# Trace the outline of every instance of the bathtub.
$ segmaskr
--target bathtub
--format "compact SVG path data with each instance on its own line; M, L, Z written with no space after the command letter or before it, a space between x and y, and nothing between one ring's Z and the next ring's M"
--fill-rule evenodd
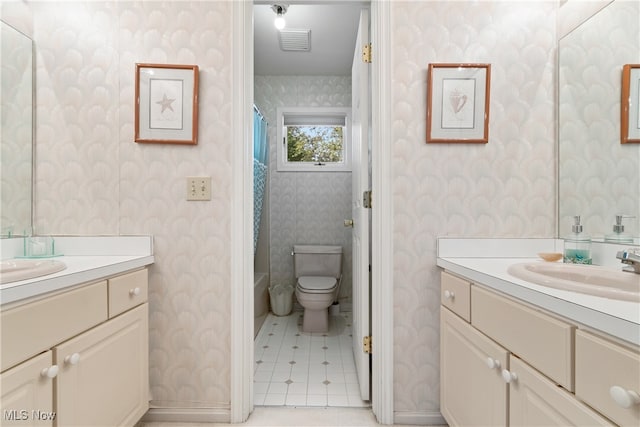
M254 339L257 335L269 312L269 295L268 291L269 281L269 277L268 273L255 272L254 275Z

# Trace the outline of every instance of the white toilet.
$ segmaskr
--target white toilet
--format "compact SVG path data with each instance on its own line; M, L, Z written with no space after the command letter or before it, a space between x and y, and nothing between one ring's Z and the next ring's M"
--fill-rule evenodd
M337 298L341 281L342 251L342 246L312 245L294 245L293 251L295 276L297 280L295 292L297 300L304 308L302 331L307 332L328 332L328 309Z

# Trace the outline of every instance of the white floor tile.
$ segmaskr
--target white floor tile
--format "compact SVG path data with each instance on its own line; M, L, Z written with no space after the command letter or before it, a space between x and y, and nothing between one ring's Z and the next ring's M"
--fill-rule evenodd
M292 366L289 362L289 361L285 362L278 362L274 363L272 371L275 372L287 372L287 373L291 372Z
M302 382L307 383L309 378L308 374L308 370L306 371L300 371L292 370L290 377L291 380L295 382Z
M272 374L271 381L273 383L283 383L288 380L290 380L290 371L288 372L275 372Z
M348 407L349 405L349 400L346 395L333 395L329 394L327 398L328 402L328 406L335 407L333 406L342 407Z
M327 380L331 382L332 383L343 383L343 384L347 382L345 376L344 372L340 370L332 371L331 369L327 369Z
M330 318L330 330L326 333L306 333L301 330L301 312L295 312L285 317L268 316L257 336L254 357L257 362L254 371L254 402L256 406L309 407L359 407L368 406L368 402L362 402L359 398L359 389L352 351L351 322L351 313L344 313Z
M266 394L268 390L270 383L268 382L254 382L254 391L255 395L262 394Z
M254 381L257 382L267 382L271 381L272 376L273 372L264 371L260 371L262 372L256 372L254 375Z
M302 394L287 394L286 401L286 405L289 406L306 406L307 402L307 397L306 393Z
M326 394L322 395L308 394L307 397L307 406L326 406L327 404L327 396Z
M260 406L264 405L264 401L265 399L266 393L256 393L254 388L254 405Z
M276 394L286 394L288 389L288 384L283 382L271 382L268 389L267 394L267 395Z
M294 381L293 383L289 384L287 393L290 394L304 394L306 397L308 386L309 385L305 382L296 382Z
M310 383L312 382L308 383L308 392L311 396L311 394L321 395L321 394L326 396L327 392L327 387L325 384L321 383Z
M331 383L327 385L327 393L329 396L333 395L337 395L346 396L347 392L346 387L344 383Z
M272 394L270 393L265 396L264 403L264 405L285 405L286 398L286 394Z
M356 373L348 372L345 371L344 373L345 383L350 384L358 384L358 377Z

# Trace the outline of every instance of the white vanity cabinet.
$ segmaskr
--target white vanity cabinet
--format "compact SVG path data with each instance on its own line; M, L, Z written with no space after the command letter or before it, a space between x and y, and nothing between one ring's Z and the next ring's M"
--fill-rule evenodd
M147 269L142 269L94 283L76 286L71 290L23 304L17 303L2 311L2 371L0 378L2 419L0 425L42 426L47 425L70 426L134 426L148 409L148 336Z
M557 318L443 271L441 279L441 411L450 426L538 426L599 426L614 425L611 421L589 407L574 395L574 339L576 327ZM469 298L463 297L463 305L451 306L452 283L460 289L469 288Z

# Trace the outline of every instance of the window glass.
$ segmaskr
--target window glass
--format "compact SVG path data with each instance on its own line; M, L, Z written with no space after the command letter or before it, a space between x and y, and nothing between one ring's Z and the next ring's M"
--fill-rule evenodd
M339 163L344 162L344 143L343 138L344 130L344 126L309 126L289 125L287 129L286 146L287 144L287 162Z
M350 109L340 108L283 108L278 110L278 139L278 170L285 171L350 171L349 118Z

